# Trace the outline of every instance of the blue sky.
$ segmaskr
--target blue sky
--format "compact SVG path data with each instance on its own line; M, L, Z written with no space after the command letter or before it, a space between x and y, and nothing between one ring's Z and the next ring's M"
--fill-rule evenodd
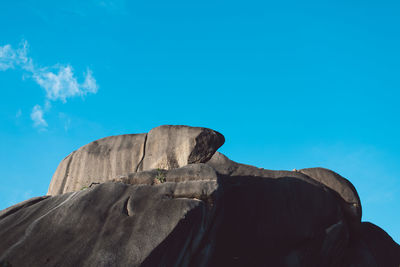
M233 160L270 169L287 169L322 166L336 171L349 179L356 187L362 200L364 221L371 221L386 230L396 241L400 242L400 176L396 170L400 165L399 87L400 59L400 1L277 1L176 1L75 0L65 1L21 0L2 0L0 4L0 142L0 209L31 197L45 194L52 175L60 161L72 151L89 142L110 135L146 132L160 124L182 124L214 128L225 135L226 143L220 150Z

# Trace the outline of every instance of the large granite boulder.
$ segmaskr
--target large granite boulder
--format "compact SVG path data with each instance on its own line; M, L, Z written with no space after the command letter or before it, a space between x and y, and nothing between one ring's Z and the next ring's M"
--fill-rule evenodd
M188 164L207 162L219 147L224 143L224 137L219 133L210 129L197 127L167 125L154 128L147 134L131 134L107 137L90 143L69 154L59 165L51 181L48 191L48 195L53 195L80 190L89 186L93 183L102 183L113 179L117 177L140 171L155 169L163 169L167 170L184 166Z
M234 162L221 153L216 152L213 156L207 163L208 165L213 167L219 174L233 177L238 176L253 176L278 178L287 176L292 177L309 182L312 180L317 184L322 184L335 192L338 199L342 206L344 213L351 222L351 227L356 228L361 220L361 203L357 192L353 185L345 178L338 174L330 170L323 168L310 168L292 171L282 171L270 170Z
M155 128L149 132L147 137L145 153L140 170L161 169L168 170L185 166L189 164L198 163L203 163L209 160L220 146L222 146L225 140L222 134L206 128L195 127L163 125Z
M165 256L159 260L166 263L171 262L185 266L192 258L194 253L198 252L200 244L213 218L215 209L210 205L218 188L216 181L194 181L178 183L165 183L157 185L130 186L122 183L105 183L89 189L55 196L43 200L32 205L8 214L0 220L0 261L8 262L15 266L138 266L146 260L153 252L155 248L172 235L174 236L174 243L165 250ZM202 198L211 200L204 202Z
M354 186L345 178L335 172L328 169L322 168L305 168L298 171L325 185L337 192L343 201L342 202L343 209L347 216L356 224L361 221L362 213L361 204L360 199L356 190Z
M104 180L93 177L87 188L66 193L34 198L0 211L0 266L196 266L329 266L346 267L371 266L398 267L400 263L400 247L380 228L370 223L361 222L361 204L355 189L348 180L329 170L319 168L305 169L298 171L273 171L234 162L216 150L223 139L214 131L195 128L164 126L154 132L163 132L152 136L147 135L142 160L136 161L121 172L115 171ZM186 135L190 141L171 136L174 131L180 133L180 129L191 133ZM109 162L111 154L104 153L106 144L99 141L104 162ZM147 147L151 152L149 162L145 163ZM110 147L110 151L126 151L120 147ZM188 151L196 151L195 161ZM168 135L171 143L161 139ZM159 136L161 145L156 145L158 139L153 136ZM207 137L200 137L202 132L206 132ZM85 170L86 174L95 170ZM100 165L100 158L95 160Z

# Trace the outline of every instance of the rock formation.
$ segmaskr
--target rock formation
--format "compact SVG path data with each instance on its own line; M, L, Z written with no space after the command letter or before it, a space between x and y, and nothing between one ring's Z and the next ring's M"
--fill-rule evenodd
M361 222L361 203L355 188L347 179L332 171L321 168L312 168L295 171L273 171L233 162L216 150L223 144L225 138L214 130L182 126L162 126L151 130L148 134L114 136L95 141L75 151L61 162L50 184L48 196L38 197L20 203L0 212L0 266L80 266L314 266L377 266L400 267L400 247L382 229L368 222Z
M119 176L140 171L155 169L163 169L167 170L182 167L188 164L197 163L202 163L208 161L219 147L224 143L224 137L219 133L209 129L197 127L163 125L153 129L147 134L131 134L107 137L90 143L73 152L64 159L57 168L49 187L48 194L53 195L80 190L89 186L93 183L102 183L113 179Z

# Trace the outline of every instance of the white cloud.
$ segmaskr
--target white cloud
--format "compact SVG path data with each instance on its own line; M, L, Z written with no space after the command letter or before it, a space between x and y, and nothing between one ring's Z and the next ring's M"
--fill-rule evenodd
M45 111L48 111L51 105L49 101L55 101L59 100L66 104L68 98L79 96L83 97L89 93L96 94L98 90L98 86L96 81L92 74L92 72L89 68L84 75L84 79L82 83L79 82L74 74L72 66L58 64L51 67L39 67L34 64L32 58L28 57L29 45L27 41L23 41L18 49L14 49L11 45L8 44L0 47L0 71L19 68L26 72L23 75L23 79L30 77L41 87L46 91L45 107ZM43 117L44 110L38 105L36 105L33 110L31 116L35 126L48 126Z
M93 93L97 93L98 89L98 87L97 83L95 79L92 75L92 71L89 69L88 68L86 75L85 80L82 86L86 91L86 92Z
M46 91L46 99L53 101L60 100L64 103L66 103L67 99L77 96L84 96L89 93L96 94L98 90L98 86L95 79L92 75L92 71L88 69L83 83L79 83L77 79L74 74L73 69L70 65L63 66L59 65L51 69L52 68L42 68L42 69L33 71L32 74L33 79Z
M48 126L46 121L44 120L43 115L44 113L42 107L39 105L35 105L31 113L31 119L33 120L35 128L36 127L46 127Z
M14 63L16 60L16 55L14 51L10 45L7 45L0 47L0 71L2 71L6 70L10 68L14 68Z
M56 100L60 100L65 103L67 98L70 98L76 96L83 96L89 93L97 93L97 89L98 87L95 80L91 75L91 71L86 75L85 80L83 84L79 84L73 73L73 70L71 66L67 65L68 66L60 66L56 73L49 71L42 70L34 73L33 77L40 86L45 89L47 99L54 101Z
M27 41L25 41L27 40L23 41L21 46L16 52L17 57L17 61L16 63L21 66L24 70L31 72L34 72L35 70L33 64L33 60L29 57L28 56L28 51L29 45Z
M33 70L33 66L32 59L30 59L27 55L28 49L28 45L27 41L23 41L20 45L20 48L16 49L13 49L11 45L8 44L3 46L0 46L0 71L4 71L8 69L14 69L17 65L25 70L31 71Z

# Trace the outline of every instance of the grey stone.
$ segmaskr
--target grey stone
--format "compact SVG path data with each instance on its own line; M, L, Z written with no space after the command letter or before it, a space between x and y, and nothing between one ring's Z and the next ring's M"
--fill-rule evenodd
M291 171L275 171L237 163L216 151L224 141L223 136L209 129L183 126L162 126L151 130L149 134L119 136L102 139L91 143L74 152L61 163L54 176L50 188L55 195L33 198L15 205L0 212L0 264L7 266L153 266L322 266L338 267L379 266L399 267L400 263L400 247L380 228L370 223L361 223L361 204L356 190L348 180L333 171L321 168L314 168Z
M222 146L225 141L223 135L215 131L206 128L170 125L164 125L152 129L148 134L146 143L145 154L140 170L161 169L165 169L167 170L182 167L189 164L198 163L203 163L209 160L220 146Z
M348 215L354 217L354 221L361 222L362 211L360 199L356 190L352 183L345 178L335 172L328 169L322 168L305 168L298 171L312 178L332 189L339 194L342 199L346 202L346 211Z
M339 200L337 192L316 181L301 173L264 171L246 166L235 176L218 173L211 165L199 163L170 170L153 170L131 174L119 178L112 182L103 183L81 191L48 197L34 199L7 210L0 219L0 262L7 262L15 266L263 266L396 266L399 262L399 246L379 228L369 224L361 224L360 231L354 232ZM165 178L163 183L155 184L154 179L161 171ZM258 172L265 176L245 175L243 170Z
M320 266L342 266L346 265L345 258L346 254L350 241L350 231L347 224L344 220L340 220L340 221L332 225L325 229L325 234L320 250Z
M215 169L218 173L232 177L237 176L254 176L270 178L295 177L298 179L314 184L321 184L334 191L341 200L341 204L346 215L352 222L350 227L358 228L361 221L361 203L356 190L349 180L330 170L323 168L310 168L297 171L283 171L269 170L249 165L237 163L231 160L224 155L218 152L216 152L210 160L206 163Z
M34 197L30 199L23 201L5 209L0 211L0 219L18 211L19 210L30 206L49 197L50 196L42 196L38 197Z
M168 170L154 169L148 171L144 171L135 173L131 173L113 180L113 181L117 182L121 182L134 185L137 184L147 184L149 185L158 183L154 181L160 176L165 182L181 182L198 180L213 181L217 181L217 174L213 168L207 165L202 163L194 164L187 165L181 168Z
M216 245L214 254L210 262L210 266L284 266L288 261L301 266L323 266L317 264L320 258L319 245L324 236L324 230L342 219L341 208L334 195L329 191L325 191L322 185L309 183L294 177L271 178L252 176L224 176L220 182L223 190L222 201L223 205L223 216L221 226L214 241ZM298 255L293 254L292 251L298 251Z
M214 208L209 205L215 198L218 187L216 181L190 181L179 183L166 183L152 186L148 185L137 185L133 186L120 183L105 183L85 190L54 196L9 215L0 220L0 260L7 261L16 266L138 266L170 235L174 235L174 244L178 249L172 247L166 249L161 261L168 262L172 261L177 264L187 262L196 251L213 217ZM202 196L208 201L202 201Z
M242 176L259 177L272 178L295 177L301 180L307 181L308 183L320 184L313 179L308 176L298 172L293 171L277 170L272 170L266 169L244 164L238 163L231 160L220 152L216 152L209 161L205 163L210 166L216 170L216 172L222 175L227 176L233 177Z
M147 134L131 134L107 137L90 143L73 152L64 159L59 165L51 181L48 191L48 195L53 195L76 191L88 187L93 183L102 183L108 181L140 171L145 171L153 169L160 169L167 170L181 167L190 164L207 162L219 147L224 143L224 137L219 133L210 129L205 128L184 126L165 125L154 128Z
M400 247L384 230L377 226L369 222L363 222L361 225L361 229L360 236L361 242L365 244L366 250L369 251L372 257L377 264L379 266L396 267L400 266Z
M122 175L136 171L143 157L146 134L130 134L107 137L90 143L73 152L60 163L51 181L47 195L53 195L80 190L94 182L102 183Z

